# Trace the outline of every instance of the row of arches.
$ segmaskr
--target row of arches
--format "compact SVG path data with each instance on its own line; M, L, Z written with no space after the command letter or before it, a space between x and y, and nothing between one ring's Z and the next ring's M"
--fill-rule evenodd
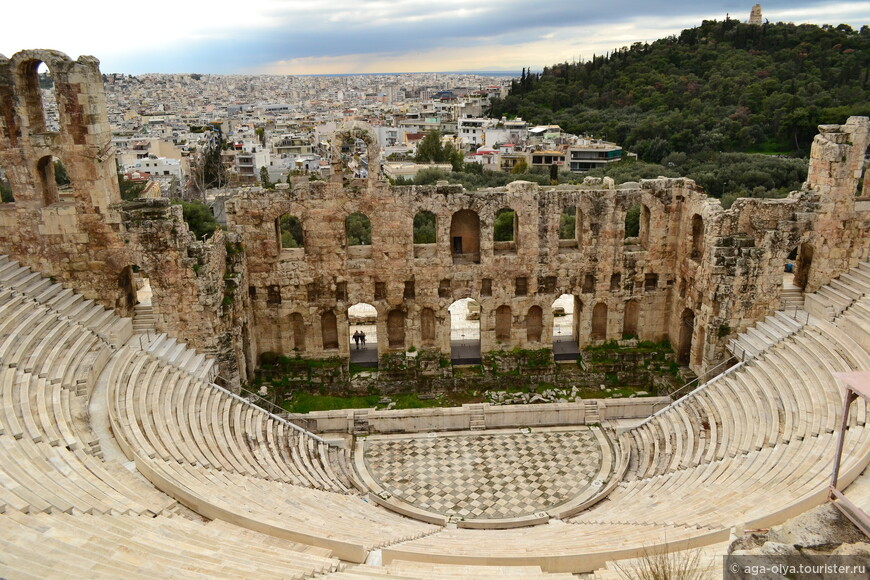
M454 361L479 359L481 350L481 305L473 299L465 298L453 302L443 313L427 306L415 313L416 320L410 321L404 308L394 308L379 314L374 306L359 302L349 308L341 321L336 310L322 310L315 321L308 320L299 312L290 313L288 329L292 335L292 349L302 353L322 349L326 352L344 350L339 346L343 340L348 347L352 361L377 361L379 350L403 350L412 345L428 348L439 348L447 345L439 341L439 324L448 323L451 357ZM576 357L580 344L606 340L613 331L610 308L606 302L597 302L592 306L587 339L581 339L581 323L584 305L577 296L565 294L553 301L548 319L542 306L535 304L520 312L505 303L491 311L490 327L496 350L510 348L518 340L527 346L552 346L558 358ZM637 298L626 302L622 310L621 338L638 337L642 303ZM680 362L688 365L694 327L694 313L687 308L681 319L681 329L678 343ZM353 339L361 331L366 337L362 343ZM319 331L319 337L310 336L312 330ZM550 337L543 336L549 324ZM407 335L413 327L414 339Z
M37 185L40 193L42 204L47 206L58 202L60 198L60 192L72 185L65 166L59 158L49 155L45 155L36 162L35 170L39 180ZM0 203L16 203L15 192L7 179L0 177Z
M453 213L449 230L451 252L455 263L478 263L480 258L481 223L478 213L467 208ZM495 211L492 238L494 255L500 255L516 253L519 227L517 212L508 206ZM563 209L560 215L558 230L559 248L576 248L584 243L584 230L588 229L593 238L598 234L597 224L589 224L588 228L583 227L583 212L573 205ZM431 211L423 210L416 213L413 219L412 240L415 247L415 257L428 257L424 249L418 247L437 243L437 216ZM275 226L280 249L304 248L304 230L302 220L293 214L284 214L276 219ZM372 226L369 217L361 212L353 212L345 218L345 243L347 247L372 245ZM648 247L650 211L646 205L638 204L628 209L625 218L625 238L637 238L644 247ZM700 261L704 248L704 224L702 216L694 213L691 223L691 240L690 257L696 261Z

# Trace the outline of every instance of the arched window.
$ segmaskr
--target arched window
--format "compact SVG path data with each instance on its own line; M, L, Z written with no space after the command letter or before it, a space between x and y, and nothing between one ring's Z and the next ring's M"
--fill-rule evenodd
M14 203L15 199L13 191L10 182L6 178L1 169L0 171L0 203Z
M436 218L435 214L429 211L420 211L414 216L413 225L413 244L434 244L436 241Z
M516 252L517 227L517 219L516 212L509 208L504 208L496 211L493 227L494 252L496 255L514 253Z
M436 339L436 320L434 311L430 308L423 308L421 312L421 338L423 346L434 346Z
M363 213L356 212L349 215L346 219L346 235L348 247L348 254L350 258L371 258L371 224L369 218Z
M302 224L301 220L296 216L289 214L284 214L277 219L276 226L281 249L289 249L304 248L304 238Z
M604 340L607 336L607 327L608 309L606 303L601 302L596 304L593 310L591 336L593 340Z
M703 254L704 238L704 225L702 216L698 214L695 214L692 219L692 236L691 259L699 262Z
M578 247L580 238L580 228L582 220L577 207L572 205L563 209L559 216L558 239L558 243L560 250L571 251L571 249Z
M337 324L336 315L331 311L322 312L321 319L321 330L323 346L323 350L329 350L338 349L339 344L338 339Z
M626 211L624 223L624 238L635 238L639 236L640 232L640 224L641 206L639 205L632 206Z
M505 304L496 308L495 319L495 337L497 341L509 342L511 337L511 308Z
M60 116L54 80L52 75L46 64L38 60L31 60L22 63L21 73L23 80L24 102L30 133L34 134L50 132L58 132L60 128Z
M477 213L470 210L460 210L452 215L450 232L451 242L451 248L454 264L473 263L479 263L480 259L479 253L480 243L480 221Z
M347 242L349 246L360 245L371 245L371 224L369 219L364 213L356 212L349 215L346 220L346 228Z
M405 314L399 309L394 309L387 314L387 331L389 348L394 349L403 349L405 345Z
M540 342L543 328L543 311L540 306L534 305L529 310L526 319L527 341L530 342Z

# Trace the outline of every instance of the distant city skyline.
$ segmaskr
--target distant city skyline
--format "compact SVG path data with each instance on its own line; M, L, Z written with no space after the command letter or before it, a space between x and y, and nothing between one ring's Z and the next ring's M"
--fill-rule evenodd
M205 3L156 0L141 5L103 0L68 1L46 0L35 13L34 7L19 1L2 9L6 26L0 40L0 53L9 56L27 47L59 49L74 58L87 53L100 59L102 72L145 73L280 74L368 74L372 73L518 71L525 66L535 70L558 62L579 61L637 42L648 42L700 24L702 20L731 18L746 21L754 3L730 0L676 0L666 3L619 0L604 3L585 0L552 0L543 4L512 0L476 5L460 0L423 1L419 0L333 0L317 2L294 0L249 0L243 3L217 0ZM765 20L837 25L844 23L857 29L870 22L870 2L775 0L761 3Z

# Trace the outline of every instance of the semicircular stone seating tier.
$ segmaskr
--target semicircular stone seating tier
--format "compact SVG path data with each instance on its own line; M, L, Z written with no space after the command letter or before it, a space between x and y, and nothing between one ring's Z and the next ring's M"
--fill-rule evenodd
M0 256L0 539L3 545L0 577L98 577L209 576L308 577L318 574L342 575L340 561L364 563L372 550L380 549L386 575L412 569L422 578L461 577L466 566L527 566L530 574L592 571L612 560L635 557L658 546L680 549L726 541L733 526L767 527L824 501L833 457L841 393L832 372L870 368L867 289L831 321L814 319L749 361L695 390L641 425L610 439L615 473L608 496L587 509L526 528L486 530L426 523L386 509L357 491L365 488L347 450L327 445L168 361L121 340L129 322L10 260ZM104 460L88 419L87 401L96 384L104 382L112 431L136 469L133 473L116 461ZM841 476L843 486L857 478L870 459L866 404L860 403L849 414Z

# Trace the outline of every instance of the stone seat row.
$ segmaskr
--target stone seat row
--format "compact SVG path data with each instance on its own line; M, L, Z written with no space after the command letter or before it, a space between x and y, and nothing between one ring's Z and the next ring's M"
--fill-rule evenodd
M125 513L154 514L174 503L151 488L146 489L128 474L118 475L118 471L86 452L87 445L79 439L71 425L69 391L63 391L41 379L14 369L3 369L0 373L3 413L0 419L0 503L13 509L29 512ZM37 406L25 409L25 401L38 401ZM34 393L43 393L50 387L55 396Z
M108 393L111 419L122 448L131 460L134 447L146 456L227 470L262 478L345 493L349 491L350 478L344 473L349 462L335 463L325 444L292 428L259 408L245 403L180 370L143 352L124 346L115 358L110 372Z
M862 261L858 266L810 294L805 295L806 310L817 317L832 320L851 307L855 301L870 293L870 264Z
M343 570L325 575L323 580L374 580L378 579L399 580L574 580L575 576L569 573L544 573L539 566L470 566L435 564L431 563L395 560L387 567L364 565L351 566Z
M745 524L749 527L765 527L797 514L824 501L837 439L833 433L823 435L705 464L653 477L619 484L611 494L594 508L575 517L572 521L599 525L632 523L665 526L694 526L706 528L725 528ZM865 427L848 430L846 442L847 455L844 464L844 483L850 482L865 467L870 449L870 438Z
M9 512L0 515L0 577L21 579L82 578L278 578L304 579L337 570L342 564L329 556L329 551L309 547L217 522L206 524L180 518L109 515L29 514Z
M88 328L109 344L113 346L121 346L132 334L132 323L130 319L118 317L115 313L78 294L23 266L5 256L0 256L0 291L8 291L13 295L22 295L53 310L60 316L77 322Z
M358 496L339 494L231 472L137 455L135 461L138 470L161 490L205 517L223 520L239 526L306 544L332 549L333 555L350 562L363 563L371 550L393 543L431 534L440 528L396 515Z
M652 549L666 545L673 549L689 548L727 539L729 531L702 529L696 527L623 524L577 524L553 520L548 524L525 528L497 530L479 530L463 528L446 528L434 534L382 548L383 563L389 567L396 560L458 565L517 566L538 566L546 572L590 572L603 566L608 560L638 556L646 549Z
M822 320L782 342L736 372L722 377L675 403L667 413L660 413L639 427L629 432L633 439L631 464L626 480L647 477L804 438L833 432L838 425L841 394L832 372L870 368L870 356L843 330ZM859 401L852 409L851 426L864 426L868 405Z
M154 356L200 379L211 382L215 379L217 372L214 359L207 357L173 338L164 333L160 333L151 341L146 350Z
M758 356L766 350L782 340L787 338L802 328L803 324L793 317L786 315L783 311L778 311L764 319L729 341L728 346L729 351L740 359L744 360Z

